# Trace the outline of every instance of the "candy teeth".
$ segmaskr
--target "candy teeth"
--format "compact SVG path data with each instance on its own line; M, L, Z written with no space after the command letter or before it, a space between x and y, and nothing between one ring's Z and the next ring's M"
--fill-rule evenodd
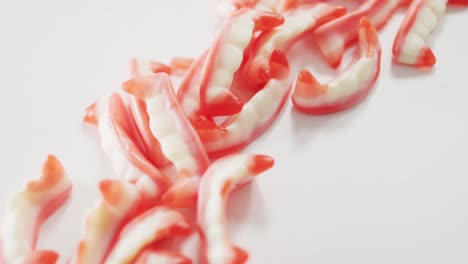
M231 117L219 127L215 124L211 122L211 125L207 125L210 121L206 120L197 130L210 157L217 157L234 152L246 146L257 137L263 133L274 121L279 114L284 105L290 90L289 77L289 65L285 56L281 51L277 50L272 53L270 60L275 66L275 73L280 73L279 78L273 77L262 90L257 93L243 108L239 114Z
M238 78L242 89L253 91L257 91L262 88L271 77L269 61L270 55L277 49L286 52L293 43L307 32L312 30L320 25L345 14L346 10L344 7L335 6L330 4L320 3L318 4L304 5L283 14L285 19L284 24L270 31L262 33L254 42L251 51L251 57L240 70L241 72Z
M40 227L48 218L68 200L72 189L72 184L59 160L50 154L43 166L42 176L37 180L30 181L23 189L13 194L8 201L1 233L1 251L2 263L11 264L33 262L42 259L47 259L48 263L52 263L54 253L50 251L35 251L36 244Z
M183 112L181 107L176 99L170 78L164 72L150 76L146 76L133 79L128 81L123 84L123 89L129 93L145 101L147 106L147 111L150 118L150 128L152 133L159 141L164 154L173 163L179 174L179 179L163 198L164 202L179 207L185 207L192 204L197 191L197 184L193 184L208 166L209 162L207 155L196 132ZM171 204L176 201L180 201L182 204ZM192 188L187 189L188 185ZM181 199L173 199L177 197Z
M216 116L225 116L238 113L242 108L243 102L229 90L231 86L234 74L241 65L244 55L244 50L247 48L251 41L255 30L269 30L280 25L284 22L284 18L278 14L242 9L235 14L228 22L221 32L207 56L202 74L200 88L200 97L201 113L205 116L211 117Z
M238 185L251 181L253 177L267 170L272 167L274 162L271 157L260 155L248 155L242 154L223 158L212 164L203 176L200 187L198 204L197 219L202 245L202 254L206 263L222 263L231 264L246 263L248 255L245 251L230 244L226 228L226 218L225 214L226 203L229 193Z
M104 151L110 159L114 169L117 174L126 180L134 183L143 178L147 177L153 181L157 192L157 196L161 195L170 185L171 181L160 172L155 166L151 164L140 150L136 143L135 135L133 130L131 120L122 99L120 95L114 93L88 108L85 113L85 121L88 121L90 117L97 122L98 127L101 137L101 144Z
M395 62L408 65L420 67L431 67L436 63L436 59L431 49L428 47L427 40L430 34L436 26L439 19L445 12L447 0L414 0L408 9L403 22L398 32L393 45L393 57Z
M143 251L142 252L134 263L135 264L191 264L192 262L191 260L182 255L167 251L151 249L147 249Z
M100 182L99 186L102 197L102 201L93 209L88 214L85 221L84 234L79 244L78 249L76 254L70 263L73 264L103 263L115 240L124 223L133 216L138 206L140 201L138 189L132 184L116 180L104 180Z
M366 16L375 26L378 29L385 25L396 10L407 1L403 0L367 0L355 11L347 14L320 27L315 32L316 41L322 53L325 57L328 63L333 67L338 67L341 61L345 48L357 39L358 26L360 18Z
M172 209L161 206L160 207L156 207L137 217L127 224L121 232L115 245L106 260L105 264L118 264L131 263L146 246L170 236L187 234L191 230L189 225L184 219L183 215Z
M147 155L148 159L154 166L158 168L162 168L169 164L170 162L164 155L161 149L159 141L155 139L151 132L149 125L149 116L148 116L145 102L133 96L129 96L129 103L131 111L140 135L142 139Z
M244 50L248 45L252 36L255 25L253 19L253 11L248 10L232 18L224 28L207 57L201 79L200 96L201 111L204 115L214 113L221 115L230 115L239 112L242 107L242 101L229 91L234 73L241 64Z
M265 131L276 119L284 106L290 91L290 67L285 54L295 41L308 32L314 32L318 45L330 65L337 67L340 63L345 48L358 37L359 48L353 62L345 71L326 84L322 84L306 69L299 73L292 97L293 104L300 111L310 114L328 114L344 110L363 100L372 89L380 73L381 49L376 30L384 25L399 6L410 5L393 45L394 62L421 67L432 67L437 61L426 41L449 4L468 6L468 0L364 0L358 10L346 15L346 8L318 2L324 0L229 0L228 22L211 48L196 60L188 58L174 58L167 64L146 60L133 59L131 63L131 79L123 84L123 90L129 93L130 113L119 94L113 94L87 107L82 120L98 127L103 150L111 161L115 171L125 180L102 180L99 185L102 199L86 216L83 234L75 254L67 263L72 264L192 264L190 259L176 252L162 250L163 239L190 234L190 224L176 208L196 208L196 222L200 239L202 264L240 264L248 262L248 252L230 243L226 220L226 202L231 191L271 168L275 162L270 156L239 154L220 158L210 165L209 158L217 158L242 149ZM41 178L30 182L9 199L0 232L0 264L55 264L60 256L55 251L36 250L39 228L70 196L72 184L60 162L51 154L44 164ZM177 171L177 179L174 183L158 170L172 163ZM185 75L176 97L169 75ZM223 121L214 122L213 117L228 117ZM237 95L250 100L245 105ZM195 211L183 210L189 215Z
M158 141L152 134L149 125L149 117L147 113L146 106L145 102L133 96L129 95L129 103L131 112L140 136L141 136L146 152L149 161L153 164L158 168L162 168L170 163L170 162L164 155L161 149L160 145ZM143 60L133 59L130 65L131 76L134 77L150 75L158 72L153 68L151 68L151 63L147 61Z
M364 99L373 87L378 77L380 70L380 62L381 50L376 30L369 20L365 17L360 20L359 31L359 40L360 54L357 54L354 63L344 72L335 79L324 85L318 83L314 76L306 70L301 71L298 77L292 98L294 106L301 111L312 114L328 114L344 110Z

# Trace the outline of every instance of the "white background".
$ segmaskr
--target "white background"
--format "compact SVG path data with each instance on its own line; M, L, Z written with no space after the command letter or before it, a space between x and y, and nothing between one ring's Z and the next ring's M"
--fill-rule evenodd
M391 65L391 44L403 14L399 12L380 34L383 48L381 77L373 92L363 103L349 111L326 117L311 117L295 113L289 103L278 122L247 151L273 155L277 162L275 168L258 178L255 183L233 194L229 202L230 229L233 241L251 253L250 263L389 264L468 264L468 136L467 39L468 10L450 10L433 35L431 44L438 60L435 70L427 72ZM62 160L75 184L72 201L47 223L43 230L39 248L57 248L65 257L71 254L79 237L84 213L98 198L97 183L100 178L113 176L99 147L95 133L81 124L81 113L86 106L107 92L119 90L128 73L128 61L132 56L168 61L171 56L198 56L209 44L214 32L214 6L211 0L83 1L43 0L39 1L1 0L0 5L0 78L1 92L0 115L0 163L1 167L0 210L3 210L7 195L27 180L39 176L42 162L48 153L54 153ZM324 80L330 76L319 56L305 54L303 61Z

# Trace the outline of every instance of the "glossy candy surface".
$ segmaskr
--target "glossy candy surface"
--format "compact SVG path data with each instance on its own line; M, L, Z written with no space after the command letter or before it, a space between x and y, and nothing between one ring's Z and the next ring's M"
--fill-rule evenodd
M106 260L105 264L119 264L130 263L138 257L139 252L148 245L158 241L169 236L184 235L191 229L189 225L181 214L174 210L164 207L156 207L143 214L136 217L123 228L114 246Z
M162 151L165 155L174 165L178 174L178 179L169 191L163 197L165 203L173 206L182 207L188 207L195 202L199 178L207 167L209 162L206 152L196 132L185 115L177 99L169 76L163 73L135 78L124 83L123 89L146 102L148 115L150 119L149 125L154 137L160 142Z
M392 50L394 60L398 63L420 67L431 67L436 63L436 59L432 51L427 44L427 40L436 26L439 19L445 13L447 2L447 0L413 0L407 11L407 12L395 39Z
M206 150L211 157L218 157L235 152L245 147L256 138L262 134L275 120L281 111L285 103L290 90L289 77L289 64L285 56L282 52L277 50L273 52L270 59L276 67L275 75L271 80L267 82L266 86L247 102L240 113L229 118L219 126L207 120L198 125L197 131L201 139Z
M49 155L43 166L41 177L36 180L29 181L26 186L12 195L7 204L6 210L1 227L1 233L0 238L1 246L0 263L10 264L25 263L38 263L43 260L48 263L54 263L57 259L57 254L51 251L36 251L36 244L38 240L39 230L44 222L61 207L63 206L70 196L72 188L72 184L59 160L54 155Z
M170 185L170 180L165 176L152 164L148 160L139 147L136 142L136 137L131 118L122 99L121 95L115 93L101 99L101 100L87 108L84 114L84 121L90 123L97 125L100 132L102 149L109 158L117 175L130 182L136 183L137 181L142 180L149 183L153 182L153 189L155 189L155 196L160 196Z
M220 159L211 165L203 177L200 188L198 204L197 221L202 242L202 254L204 263L213 263L235 264L246 263L248 257L248 253L230 243L226 229L226 218L225 213L226 202L229 194L236 186L244 184L252 180L253 177L269 169L273 166L274 162L271 157L260 155L251 155L241 154L227 157Z
M405 1L399 0L366 0L360 5L358 9L349 13L318 28L314 33L319 46L328 63L333 67L338 67L341 61L341 59L346 48L356 40L358 39L358 30L359 20L364 16L368 18L377 29L383 27L388 21L393 14Z
M132 59L130 79L123 83L124 95L113 93L100 99L85 110L83 121L97 127L103 149L119 179L100 180L99 189L102 197L86 215L81 237L67 264L82 264L188 264L192 263L219 264L239 264L248 262L249 252L234 245L228 234L227 202L230 192L272 167L274 162L270 156L237 153L263 134L279 117L288 100L293 86L292 103L296 110L313 115L330 114L345 110L359 103L371 92L380 74L381 60L381 45L376 31L386 24L398 8L407 7L406 14L393 44L393 59L397 63L426 68L434 66L435 56L426 42L449 4L467 6L468 0L361 0L357 9L352 10L336 5L340 1L298 0L219 0L224 8L224 22L213 40L197 58L173 57L165 63L142 59ZM72 185L59 161L53 156L49 156L40 179L29 183L8 201L0 235L0 264L55 264L60 256L54 251L36 249L39 230L43 222L68 200ZM291 63L299 58L287 57L297 40L302 40L308 51L313 52L313 46L317 44L327 63L335 68L339 66L344 52L357 43L357 52L349 67L324 84L305 68L316 66L312 60L298 74ZM193 258L181 245L189 240L187 236L196 225L198 232L191 233L199 240L200 260ZM179 89L173 88L173 81L182 78ZM292 72L297 78L295 82L290 77ZM162 36L156 35L158 40L166 41ZM272 251L274 258L282 254Z
M354 105L365 98L373 87L380 73L380 67L381 49L376 30L370 21L366 17L360 19L358 32L359 40L359 49L353 62L344 72L331 81L325 84L320 84L308 70L302 70L298 76L292 98L294 106L300 111L311 114L328 114L344 110Z
M282 16L274 13L260 12L246 9L242 9L233 16L224 27L207 56L201 78L200 89L200 98L201 114L208 117L217 116L225 116L238 113L242 108L243 102L233 94L230 90L234 74L241 65L244 55L244 51L251 42L254 32L260 30L270 30L281 25L285 21Z
M81 238L75 255L69 263L73 264L103 263L112 247L122 227L135 213L138 207L140 200L138 189L133 185L124 181L114 180L104 180L99 183L99 188L103 199L86 215L82 238Z

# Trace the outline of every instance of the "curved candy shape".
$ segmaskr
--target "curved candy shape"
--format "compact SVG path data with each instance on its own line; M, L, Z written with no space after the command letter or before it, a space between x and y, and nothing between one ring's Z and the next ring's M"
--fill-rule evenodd
M267 12L262 12L246 9L242 9L233 16L224 27L207 56L202 74L200 88L200 96L201 114L208 117L233 115L237 113L242 109L243 103L238 97L233 94L230 90L234 74L241 65L244 55L244 51L251 42L253 35L256 30L269 30L278 26L284 22L284 18L278 14Z
M271 79L261 91L257 92L244 107L240 113L231 117L218 127L212 120L205 120L196 126L199 135L210 157L214 158L223 156L239 150L245 147L256 138L269 128L281 111L284 106L290 90L289 77L289 65L287 59L281 51L275 50L271 56L277 68L276 72L280 72L281 76ZM286 77L283 76L286 72Z
M177 98L184 112L189 119L190 120L196 119L198 115L198 111L200 108L200 93L201 79L203 67L205 63L206 58L208 54L209 50L203 53L191 66L188 70L187 73L181 83L177 92Z
M131 263L147 245L161 240L167 237L175 235L185 235L190 231L190 227L184 218L183 215L176 211L166 207L158 206L135 218L123 228L116 243L106 260L105 264L118 264Z
M339 66L346 47L354 42L358 36L358 27L360 18L366 16L375 26L378 29L384 26L397 9L407 1L405 0L367 0L355 11L347 14L320 27L314 32L318 46L329 64L330 65L335 68Z
M44 258L52 263L54 253L50 251L35 251L37 241L40 227L46 220L69 199L72 188L72 184L59 160L54 155L49 155L43 166L41 177L37 180L30 181L23 189L13 194L8 201L2 225L1 236L1 263L11 264L16 263L28 263L30 260L32 264L36 260Z
M151 249L147 249L143 251L142 251L135 262L132 264L192 264L192 261L183 255L161 250Z
M169 75L162 73L149 76L139 77L128 81L123 84L123 89L129 93L145 101L147 106L147 111L150 118L150 128L152 133L159 141L164 154L174 165L178 172L180 178L170 190L163 197L164 202L173 206L184 207L192 205L196 199L198 183L199 178L208 166L209 162L207 155L199 138L183 111L176 98Z
M170 179L164 176L155 166L150 163L137 145L130 117L120 95L115 93L86 108L83 121L87 122L97 124L101 138L101 144L104 151L111 160L114 170L118 175L131 182L136 182L142 178L148 177L151 181L145 180L147 183L153 181L156 189L155 200L168 189L171 184Z
M319 4L304 5L283 14L285 19L284 24L270 31L263 33L257 38L252 46L251 57L240 70L238 78L240 89L245 89L251 91L258 91L271 79L272 75L269 59L274 50L278 49L284 52L286 52L294 42L306 33L327 22L343 15L346 13L346 8L324 3L317 3Z
M289 65L285 56L282 52L277 50L271 56L271 60L277 69L274 71L280 73L279 77L271 79L262 90L255 94L247 104L245 104L241 112L237 115L231 117L219 127L210 120L205 120L200 124L196 124L197 130L210 157L219 157L234 152L243 148L260 135L271 125L279 114L285 103L290 90L289 77Z
M369 20L364 17L360 19L359 32L359 40L360 54L357 54L354 62L349 68L335 79L324 85L318 83L314 76L306 70L301 71L298 77L292 98L294 106L300 111L311 114L328 114L341 111L352 106L365 98L373 87L380 73L380 66L381 50L376 30Z
M70 263L73 264L83 264L94 263L99 264L103 263L107 255L112 247L119 232L123 226L135 213L140 201L138 190L134 185L122 181L105 179L100 182L99 187L102 197L102 201L94 208L89 212L85 220L85 224L83 236L79 243L78 249L76 254Z
M211 165L204 175L200 185L197 216L197 222L202 244L202 256L205 263L241 264L247 262L248 254L243 250L234 246L230 243L226 229L226 218L225 214L226 203L229 193L238 185L244 184L252 180L253 177L267 170L273 166L274 161L271 157L260 155L252 155L240 154L220 159Z
M136 96L128 96L129 100L130 109L137 128L143 142L148 158L148 160L158 168L162 168L171 162L164 156L158 141L152 134L149 125L149 117L147 113L145 102L135 97ZM133 59L130 64L130 69L132 78L139 76L149 75L162 71L158 71L159 69L152 67L152 62L148 61Z
M436 26L439 19L445 12L447 0L413 0L407 12L395 39L392 50L394 61L398 63L420 67L431 67L436 63L436 59L431 49L428 47L427 40L430 34Z

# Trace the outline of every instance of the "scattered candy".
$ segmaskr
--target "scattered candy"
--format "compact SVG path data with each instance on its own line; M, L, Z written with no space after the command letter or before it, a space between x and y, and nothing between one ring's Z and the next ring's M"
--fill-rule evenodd
M198 186L199 178L207 167L209 162L206 152L195 130L185 115L176 97L170 77L164 73L157 73L157 74L139 77L128 81L124 83L123 89L129 93L145 101L149 118L149 125L154 137L160 142L163 153L174 165L178 174L178 178L175 184L163 197L165 203L177 207L188 207L196 202L196 197Z
M345 14L346 10L344 7L323 3L318 4L304 5L284 13L285 20L284 24L270 31L265 32L257 38L252 46L251 54L242 69L239 77L239 86L243 89L257 91L264 87L274 72L272 66L275 64L269 60L274 50L279 50L287 52L293 43L306 33L312 31L319 26Z
M435 65L435 57L426 41L448 5L468 6L468 0L362 0L356 10L347 11L344 7L316 0L220 0L218 7L225 21L213 43L197 58L173 57L168 64L149 60L132 59L130 66L131 78L123 84L124 95L116 93L103 97L85 110L83 120L98 127L102 148L120 179L105 179L98 184L103 199L86 215L82 236L68 264L152 264L191 264L192 260L173 250L165 249L159 241L176 236L184 237L192 230L186 208L195 212L202 262L209 264L241 264L247 261L249 253L231 244L226 229L226 201L231 190L250 181L257 175L271 168L274 162L270 156L237 153L265 132L277 119L285 105L293 86L292 102L296 109L307 114L329 114L344 110L355 105L365 98L375 85L380 73L381 49L376 29L383 27L400 6L408 9L393 44L393 59L397 63L426 68ZM57 262L59 255L53 251L36 249L39 228L46 219L65 203L71 193L72 185L59 161L50 155L44 165L41 179L30 182L8 201L0 235L0 264L52 264ZM316 41L329 66L338 67L346 49L354 45L358 47L354 60L347 69L325 84L320 83L306 68L300 72L294 85L290 77L291 69L287 54L297 40ZM175 91L171 78L182 77L181 85ZM162 174L168 169L175 169L175 175Z
M244 55L244 51L248 46L251 41L255 31L262 30L270 30L281 25L284 21L283 16L273 13L261 12L245 9L241 9L229 20L226 26L222 29L220 34L210 50L205 61L204 69L201 77L200 92L201 113L208 117L234 115L242 110L243 102L229 90L231 86L234 74L241 65Z
M136 134L133 128L130 117L122 98L119 94L115 93L111 95L103 98L86 109L84 116L84 121L98 126L99 132L101 136L101 144L104 151L110 159L116 173L126 180L132 182L136 182L143 178L148 178L154 181L154 188L157 189L158 194L162 193L167 189L170 184L170 180L166 177L152 164L148 160L142 152L137 144Z
M264 88L260 91L245 105L240 113L227 119L220 127L208 120L197 126L197 130L206 150L211 157L218 157L235 152L245 147L256 138L262 134L275 121L285 104L288 95L290 91L289 74L289 64L284 54L281 51L277 50L272 53L270 60L274 64L276 69L273 78L268 82Z

